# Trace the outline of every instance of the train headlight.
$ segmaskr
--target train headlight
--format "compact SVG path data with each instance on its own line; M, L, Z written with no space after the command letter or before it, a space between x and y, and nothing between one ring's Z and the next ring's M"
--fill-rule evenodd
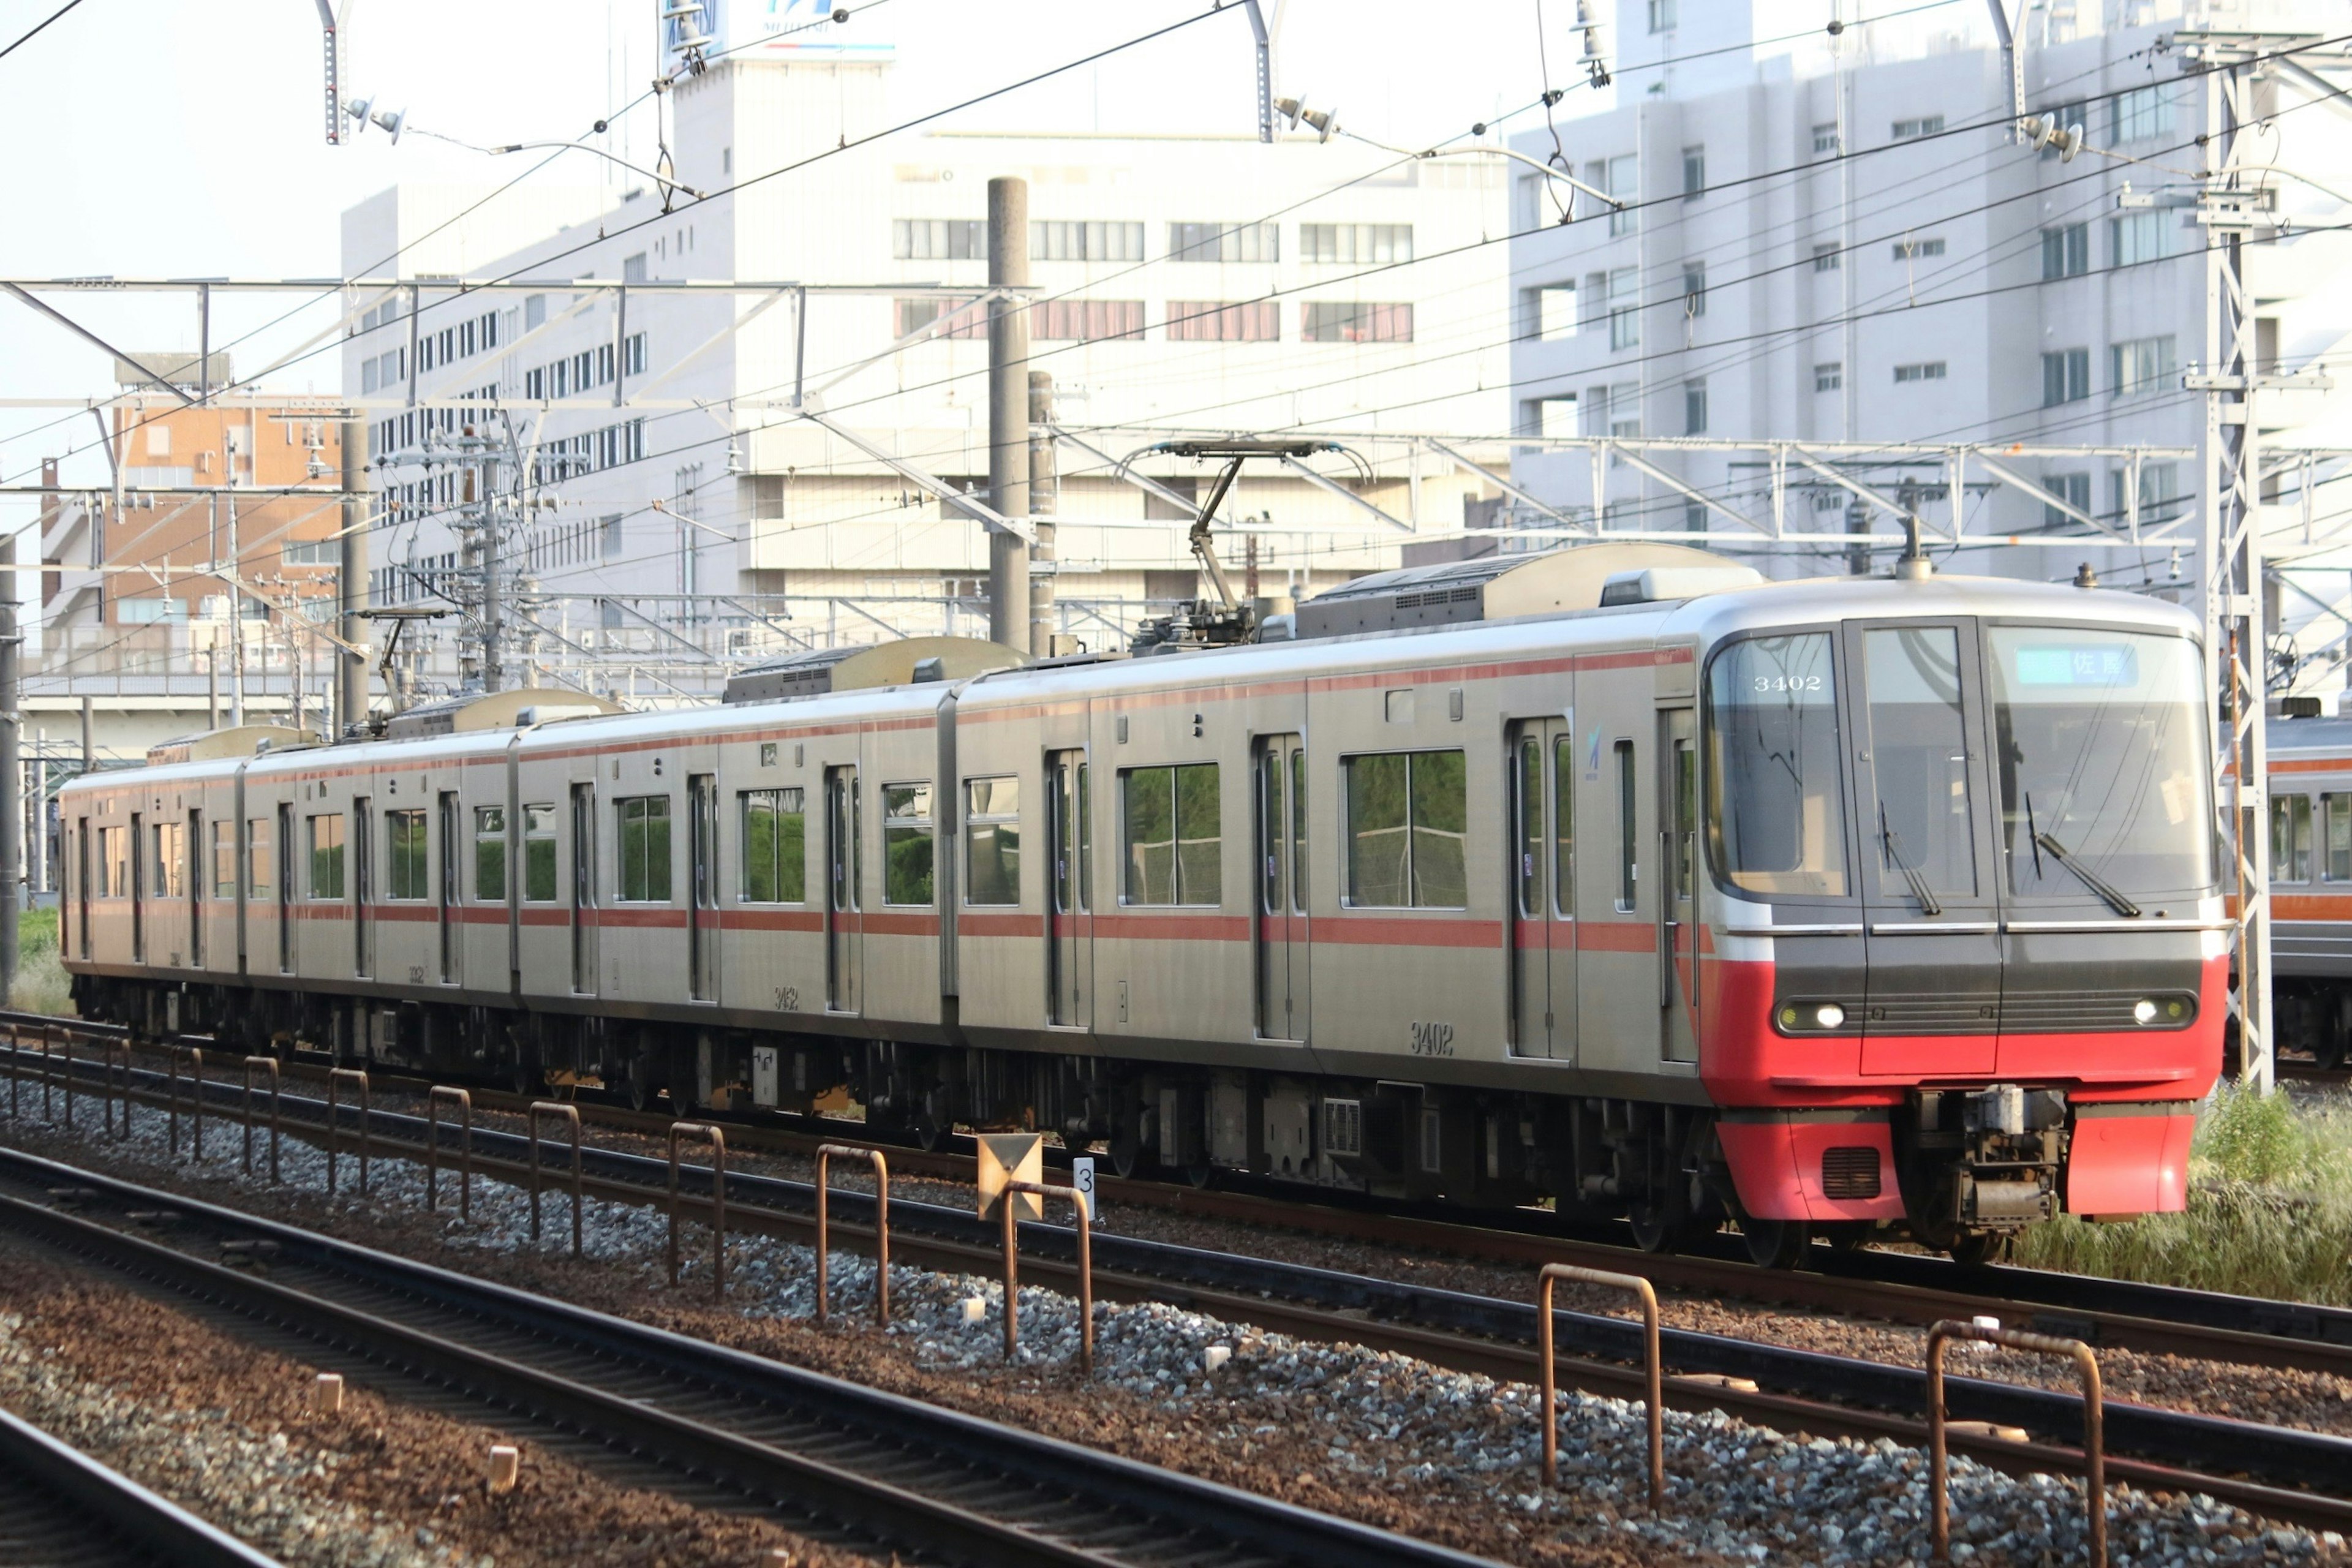
M1819 1026L1827 1029L1835 1029L1842 1026L1845 1019L1845 1013L1842 1006L1835 1004L1822 1004L1814 1010L1814 1020Z
M2153 1023L2158 1018L2159 1006L2153 999L2142 999L2135 1004L2133 1010L2134 1020L2139 1025L2146 1026Z

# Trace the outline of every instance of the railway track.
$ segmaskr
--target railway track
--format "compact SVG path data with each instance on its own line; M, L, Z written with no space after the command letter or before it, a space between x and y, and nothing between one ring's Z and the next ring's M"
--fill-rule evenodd
M1094 1243L1096 1292L1104 1298L1159 1300L1305 1339L1360 1343L1458 1369L1523 1381L1535 1377L1536 1312L1530 1305L1130 1237L1098 1234ZM2109 1475L2151 1490L2204 1492L2263 1516L2352 1533L2352 1439L2113 1401L2105 1414ZM1668 1405L1719 1410L1778 1428L1926 1446L1924 1373L1916 1369L1669 1328L1662 1336ZM2081 1473L2083 1456L2065 1447L2082 1429L2082 1405L2073 1394L1961 1377L1948 1380L1948 1407L1956 1420L2025 1429L2033 1439L2021 1444L1958 1427L1951 1445L1993 1466L2018 1472ZM966 1211L897 1199L892 1204L892 1251L898 1261L971 1273L995 1273L1002 1257L994 1230ZM1638 1331L1620 1319L1562 1311L1554 1317L1562 1383L1616 1397L1642 1397ZM736 1172L729 1175L729 1228L806 1240L814 1194L806 1184ZM667 1162L613 1150L585 1150L586 1190L593 1195L636 1205L664 1202ZM1075 1236L1060 1227L1030 1223L1021 1230L1024 1279L1073 1289ZM476 1127L475 1169L517 1183L527 1173L525 1138ZM843 1190L834 1195L835 1246L863 1247L871 1242L872 1199ZM379 1110L371 1119L382 1154L421 1152L424 1120ZM318 1130L325 1103L290 1095L284 1107L299 1127ZM707 1203L708 1183L690 1168L681 1177L689 1201ZM215 1085L217 1100L235 1097L235 1087ZM343 1106L344 1121L356 1125L356 1108Z
M1178 1568L1208 1562L1250 1565L1363 1563L1381 1568L1467 1568L1482 1560L1150 1466L1050 1439L299 1229L12 1151L0 1159L0 1224L82 1259L377 1364L389 1376L455 1389L485 1405L654 1462L696 1484L717 1483L785 1513L929 1563ZM126 1229L131 1211L174 1215L165 1239ZM268 1257L266 1269L226 1266L218 1257Z
M0 1568L278 1568L275 1562L130 1479L4 1410L0 1410Z

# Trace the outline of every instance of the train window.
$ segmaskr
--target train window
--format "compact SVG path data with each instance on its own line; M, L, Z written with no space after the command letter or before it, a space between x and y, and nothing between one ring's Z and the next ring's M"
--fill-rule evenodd
M344 818L339 812L309 816L307 822L309 858L309 895L314 900L341 900L344 895Z
M1082 761L1077 768L1078 876L1079 910L1089 910L1093 908L1091 866L1091 817L1090 764Z
M1222 818L1219 764L1196 764L1123 770L1124 850L1123 901L1130 904L1213 906L1221 903Z
M1348 813L1348 902L1360 907L1466 908L1466 783L1463 751L1364 754L1343 760Z
M529 901L551 902L558 897L557 852L557 812L553 804L524 805L523 876L524 879L523 897Z
M1018 781L1014 776L965 780L967 853L966 902L975 905L1016 906L1020 900L1020 843Z
M623 901L667 901L673 896L670 859L670 802L667 795L621 798L614 803L619 834L618 899Z
M2271 802L2271 881L2299 883L2310 880L2312 839L2311 802L2306 795L2275 795Z
M741 848L740 902L796 903L803 901L805 871L805 816L803 790L798 787L747 791L740 794Z
M1613 744L1620 821L1620 879L1617 906L1621 911L1631 911L1638 906L1638 783L1633 742L1630 739L1618 741Z
M1827 633L1805 633L1737 641L1712 659L1707 679L1708 851L1723 876L1740 890L1768 895L1841 897L1846 895L1844 808L1832 642Z
M932 813L932 786L926 783L883 785L884 902L887 905L926 906L934 899L934 847Z
M507 813L502 805L478 806L474 813L474 898L482 902L506 902L508 896L507 848Z
M1963 713L1958 633L1951 626L1915 626L1866 632L1864 671L1868 692L1869 758L1877 797L1863 826L1875 842L1880 892L1914 899L1936 890L1972 897L1977 886L1968 760L1968 732Z
M429 869L426 813L422 810L392 810L384 813L388 869L385 896L394 900L418 900L429 897Z
M236 823L232 820L215 820L210 826L210 851L212 894L215 899L232 900L236 896Z
M271 892L275 878L271 821L267 816L250 819L247 824L246 870L247 891L250 898Z
M1514 793L1517 818L1517 913L1526 918L1542 913L1548 856L1544 842L1544 792L1542 743L1538 736L1521 738L1517 749Z
M177 898L184 892L183 868L184 850L184 826L177 822L162 822L152 825L152 894L158 898Z
M1290 755L1290 791L1292 845L1291 907L1294 912L1304 913L1307 908L1306 895L1307 868L1307 855L1306 763L1303 747L1293 747Z
M128 838L125 827L117 826L99 828L99 860L104 880L100 896L113 898L129 897L131 891L130 875Z
M1553 892L1555 911L1566 917L1574 914L1573 853L1574 838L1574 736L1563 733L1555 739L1552 765L1553 815L1552 832Z
M2352 795L2329 794L2321 795L2324 847L2323 878L2331 882L2352 881Z

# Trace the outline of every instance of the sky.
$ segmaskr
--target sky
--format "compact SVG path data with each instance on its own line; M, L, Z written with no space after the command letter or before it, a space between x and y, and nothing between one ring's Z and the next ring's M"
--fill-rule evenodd
M339 265L341 212L398 182L502 182L542 153L491 156L457 145L572 139L610 117L609 151L641 165L654 155L653 105L626 109L654 74L656 0L342 0L344 93L408 115L400 142L373 128L337 148L323 142L321 35L315 0L84 0L0 62L0 143L16 151L0 168L0 277L334 277ZM1281 6L1276 89L1337 110L1350 128L1381 139L1426 143L1541 90L1535 43L1540 18L1553 61L1575 70L1574 0L1461 0L1439 12L1391 0L1289 0ZM945 107L1213 8L1213 0L873 0L844 25L898 45L891 101L905 117ZM958 113L948 125L1033 131L1254 130L1255 69L1249 24L1238 3L1170 37ZM14 300L0 296L0 400L103 396L112 392L110 359ZM0 483L37 480L42 457L63 457L68 483L99 483L105 469L88 413L0 403ZM126 351L194 347L194 304L92 294L46 297ZM215 342L255 334L234 353L246 373L325 324L317 309L272 326L299 299L243 297L215 303ZM543 183L640 184L641 179L576 151L532 178ZM336 391L335 356L322 354L272 379L273 391ZM63 0L0 0L0 47L55 12ZM0 499L0 526L21 526L31 503Z

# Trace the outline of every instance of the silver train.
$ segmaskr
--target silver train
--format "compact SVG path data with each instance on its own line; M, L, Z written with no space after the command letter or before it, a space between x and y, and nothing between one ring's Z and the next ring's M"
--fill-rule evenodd
M387 738L186 761L91 776L66 791L66 958L82 1011L152 1032L208 1028L257 1053L297 1047L492 1082L601 1084L636 1103L750 1112L861 1104L870 1121L930 1143L952 1127L1034 1127L1107 1148L1116 1168L1261 1177L1481 1206L1551 1200L1565 1217L1622 1215L1659 1248L1735 1220L1760 1261L1791 1263L1809 1241L1905 1233L1966 1257L2060 1209L2109 1216L2181 1207L2192 1110L2217 1073L2227 973L2196 627L2186 612L2132 595L1929 574L1773 584L1696 552L1605 544L1365 578L1239 646L961 672L948 656L859 685L690 711L561 717L507 697L394 721Z

